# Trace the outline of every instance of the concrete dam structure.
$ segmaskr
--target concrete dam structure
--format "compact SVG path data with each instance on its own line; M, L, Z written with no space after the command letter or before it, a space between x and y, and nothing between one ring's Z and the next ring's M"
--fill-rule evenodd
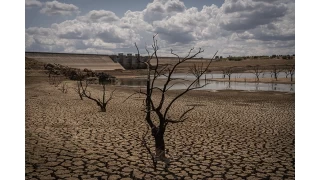
M134 54L136 55L134 56L131 54L124 55L123 53L119 53L118 55L112 55L110 56L114 62L118 62L120 64L126 69L146 69L147 67L148 66L144 63L148 60L148 57L146 57L140 56L140 62L138 59L138 54Z
M25 52L25 57L31 58L41 62L54 64L54 63L74 68L81 69L86 69L84 68L90 69L95 71L114 70L124 70L124 67L119 63L112 60L108 55L87 54L83 54L61 53L55 53L35 52Z

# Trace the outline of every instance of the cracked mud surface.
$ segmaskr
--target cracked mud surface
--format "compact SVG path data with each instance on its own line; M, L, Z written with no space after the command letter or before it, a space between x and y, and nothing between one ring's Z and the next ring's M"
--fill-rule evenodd
M166 148L170 150L168 156L171 160L168 171L163 170L164 164L159 162L158 171L153 171L150 157L145 149L136 138L146 131L143 112L141 111L142 99L137 97L122 102L133 92L127 89L120 89L115 92L115 98L111 102L106 113L99 112L97 105L88 99L81 101L76 94L69 87L69 91L66 95L47 83L26 84L26 94L25 161L25 179L130 179L134 178L139 179L294 179L295 171L294 100L294 94L259 92L241 92L237 91L211 92L193 91L183 98L171 113L173 117L179 115L183 109L191 105L198 104L195 110L189 115L189 119L185 123L169 125L165 135ZM151 138L149 145L154 146ZM92 90L93 95L99 92Z

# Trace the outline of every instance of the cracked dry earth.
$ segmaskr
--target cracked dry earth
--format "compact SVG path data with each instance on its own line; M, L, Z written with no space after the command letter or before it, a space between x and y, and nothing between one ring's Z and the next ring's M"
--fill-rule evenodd
M169 149L168 156L171 160L168 170L164 170L164 164L159 162L157 171L153 170L150 156L137 138L147 131L142 110L142 99L138 97L131 98L124 102L125 98L132 94L132 90L119 88L109 106L106 113L99 112L98 105L87 99L81 101L77 95L70 88L68 93L64 94L55 87L44 82L42 83L26 84L26 102L25 153L25 179L34 179L127 179L294 179L295 173L294 94L290 94L270 92L245 92L235 91L213 92L194 91L185 96L171 113L173 117L179 115L183 109L191 105L198 104L196 108L189 116L189 120L181 124L169 125L165 135L166 148ZM92 90L92 95L97 95L98 90ZM153 146L151 139L148 146ZM177 93L172 90L171 95Z

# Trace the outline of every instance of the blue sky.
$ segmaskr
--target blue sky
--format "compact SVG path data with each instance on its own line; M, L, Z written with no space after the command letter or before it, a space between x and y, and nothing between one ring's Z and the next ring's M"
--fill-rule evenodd
M141 0L137 1L119 0L114 1L98 0L63 0L57 1L25 0L25 51L60 52L114 54L121 52L126 53L135 53L134 43L137 43L144 53L145 45L150 46L152 42L152 35L158 33L159 53L164 56L170 55L170 48L183 55L192 47L204 49L203 57L210 57L214 51L219 51L219 55L225 56L291 54L295 54L295 2L291 0L205 0L198 1L190 0Z

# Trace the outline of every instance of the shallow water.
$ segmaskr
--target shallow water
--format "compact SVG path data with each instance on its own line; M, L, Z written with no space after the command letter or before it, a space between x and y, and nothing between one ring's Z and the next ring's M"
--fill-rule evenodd
M204 87L196 90L213 90L211 91L220 90L234 90L257 91L270 91L291 92L295 92L295 84L270 83L259 83L237 82L227 82L211 81L207 81L209 84ZM117 85L121 85L133 87L144 87L146 84L146 79L120 79ZM232 74L231 78L255 78L255 75L251 73L236 73ZM202 86L205 82L205 78L209 79L214 78L222 78L223 74L207 74L201 77L200 84ZM193 80L194 76L190 74L175 74L171 77L176 78L182 78L188 80ZM185 84L180 83L176 84L169 89L171 90L176 90L185 89L190 83L183 83ZM162 87L164 78L166 77L162 76L164 77L160 77L155 86ZM259 77L270 77L270 73L265 73ZM286 77L285 73L280 73L279 78Z
M232 74L231 75L231 79L238 78L256 78L255 74L251 73L234 73ZM201 79L204 79L223 78L223 74L217 73L208 73L201 76ZM193 75L189 73L177 73L172 75L172 78L179 78L190 79L194 79L194 75ZM271 74L272 73L264 72L266 73L261 73L259 77L261 78L265 78L268 77L268 78L272 77ZM286 76L287 75L283 72L281 72L278 74L278 78L285 78ZM165 76L161 76L160 79L162 78L166 78ZM288 75L288 78L290 78L290 75ZM228 78L228 76L225 76L225 78ZM293 77L295 77L294 74Z

